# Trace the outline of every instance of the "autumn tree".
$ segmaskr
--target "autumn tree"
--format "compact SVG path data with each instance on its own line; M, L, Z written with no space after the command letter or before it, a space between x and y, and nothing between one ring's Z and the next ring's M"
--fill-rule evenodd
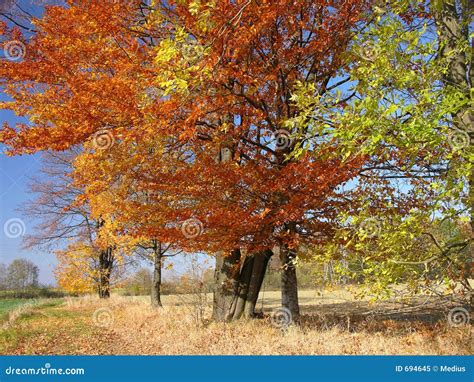
M66 152L46 152L41 156L42 166L38 175L32 178L29 185L30 191L34 198L25 204L22 209L25 215L37 222L33 233L25 237L24 244L26 248L40 248L56 252L61 265L59 269L64 270L75 267L81 270L79 279L83 280L86 274L90 274L90 280L83 282L93 284L100 297L105 298L110 295L110 280L116 258L112 246L99 247L97 240L101 226L100 220L92 218L88 203L77 203L77 198L85 193L83 189L74 185L71 175L75 158L82 151L77 146ZM80 252L82 261L77 261L78 257L73 252ZM71 254L70 264L65 257L67 253ZM57 277L72 280L66 274ZM84 257L83 253L87 251L87 256Z
M330 238L330 213L347 203L337 186L349 180L362 159L353 157L354 161L342 168L339 161L324 161L324 152L332 147L321 138L312 154L288 160L288 155L300 148L290 137L297 127L291 124L293 98L300 83L311 77L314 88L323 93L337 87L337 81L330 83L340 68L340 54L358 20L357 14L365 4L334 3L334 7L305 2L290 5L286 2L258 5L248 2L229 7L224 4L200 6L193 3L164 6L150 9L152 19L158 24L170 21L171 36L163 38L154 50L156 70L154 92L165 96L142 108L156 137L156 126L167 133L169 152L146 157L147 148L157 138L149 137L130 149L142 153L135 158L147 157L147 161L138 161L141 170L133 175L156 196L155 202L143 207L154 215L167 216L163 208L163 192L173 195L177 201L167 220L172 228L194 217L205 228L203 234L184 245L217 253L218 266L215 317L219 319L237 318L244 314L252 316L268 258L275 244L283 246L283 302L298 319L298 310L293 248L303 236L314 241L314 234L325 230ZM167 162L170 171L160 171L158 164ZM107 153L108 157L123 149L114 147ZM317 21L320 17L326 21L322 26ZM334 99L334 107L343 101ZM108 158L107 163L119 162Z
M205 147L207 151L218 152L218 160L228 174L237 163L235 185L230 195L243 195L238 202L253 208L244 212L245 226L229 256L218 255L217 288L215 317L238 318L243 312L248 316L252 316L268 258L274 246L280 246L282 268L282 305L290 310L296 321L299 314L296 278L294 266L296 246L305 240L314 241L317 233L330 237L330 226L318 219L319 213L330 221L331 209L342 207L344 203L337 186L347 181L359 164L356 160L343 169L338 162L324 161L324 151L330 149L322 137L316 142L310 155L298 156L299 142L293 139L293 133L300 127L291 123L297 112L293 105L299 84L309 81L321 95L338 83L331 81L341 68L341 56L350 35L356 27L366 4L349 2L325 4L302 2L277 2L261 4L242 3L240 8L232 9L235 23L226 24L217 15L218 35L207 38L192 10L182 9L182 16L197 42L204 46L207 39L214 41L205 59L216 62L203 84L190 84L200 89L213 88L217 96L211 94L198 103L190 93L198 137L209 140ZM247 254L242 262L240 247L247 248ZM235 270L240 265L240 272L236 278ZM231 297L227 302L226 293Z
M150 289L151 293L151 303L153 307L162 307L161 297L162 275L162 271L166 258L178 255L180 251L173 252L171 244L166 244L156 239L150 239L138 243L135 250L139 257L144 259L151 263L153 267L153 271Z
M22 66L26 71L22 73L30 79L25 78L21 79L17 78L19 81L15 83L20 87L13 90L15 86L11 87L12 93L10 93L13 99L18 101L17 95L25 90L31 97L35 98L35 104L46 113L40 115L33 111L28 115L31 125L23 125L23 129L31 127L35 130L35 124L42 126L54 126L58 120L57 118L61 119L64 123L68 123L64 118L67 113L62 117L54 117L47 110L56 103L46 99L58 90L58 81L46 73L51 69L53 73L54 71L50 65L56 60L50 54L54 54L55 46L60 40L51 40L47 37L59 38L63 38L53 32L54 28L61 25L61 22L54 24L59 20L53 18L62 16L58 10L65 10L66 8L58 6L53 7L46 7L47 16L44 18L52 17L54 20L49 31L53 33L46 37L47 31L35 23L40 21L38 19L31 21L41 32L31 34L31 29L26 27L27 31L23 33L25 28L20 27L17 22L13 22L14 26L10 29L6 23L2 24L2 30L3 32L5 49L10 48L12 54L18 54L18 57L11 56L12 60L6 60L2 61L2 70L5 69L8 71L12 69L16 71ZM58 237L67 235L69 229L74 230L78 228L74 222L70 228L64 226L65 221L76 212L75 209L80 208L88 209L87 200L78 198L75 202L74 206L65 206L66 201L60 200L66 191L71 190L71 188L60 191L60 193L56 192L49 194L49 202L46 203L49 208L59 201L61 206L65 211L60 212L57 216L50 221L45 223L41 228L46 228L43 239L47 239L54 236ZM108 279L111 272L111 268L114 261L112 244L105 246L98 249L99 265L101 267L103 276L101 283L100 294L103 298L109 295ZM86 232L89 241L91 232L99 232L104 223L102 217L96 217L85 223L89 226ZM73 139L71 141L72 136L67 137L68 133L56 143L63 141L61 148L54 144L50 147L54 149L63 149L72 147L74 143L80 143L80 141ZM76 114L80 108L84 111L90 109L84 105L80 106L76 103L76 106L71 105L76 111L71 110L76 117L71 116L72 119L77 121L72 123L74 124L82 118ZM37 64L44 65L43 68L45 71L39 69L39 76L34 79L29 76L36 71L32 66L36 66ZM62 93L67 99L71 94L75 94L73 87L67 89L63 86L63 90L56 94ZM43 146L40 140L34 139L36 143L31 142L32 147L38 144L44 150L51 142ZM98 145L103 144L104 140L104 136L96 136ZM44 190L39 190L43 195L48 197L48 193L46 189L49 186L43 184ZM26 57L26 52L24 49L28 38L31 45L28 45L28 57ZM74 197L78 197L78 194L69 194L69 198L68 202L72 202ZM62 24L65 26L69 25L69 18L62 19ZM73 85L73 81L66 81L62 82L64 86L69 86ZM48 212L50 218L55 214L55 208ZM45 108L38 106L42 103L51 105ZM12 105L17 102L7 102L3 105ZM18 115L24 115L24 112L16 110ZM78 8L73 7L68 11L77 11ZM77 124L77 132L83 129L84 125L80 128ZM36 44L43 45L41 51ZM35 150L31 148L25 150L31 152ZM55 223L59 223L60 227L55 227ZM55 228L58 228L59 232L53 232ZM77 83L75 86L81 87L81 84ZM19 58L24 60L20 62L17 62ZM62 75L56 70L56 75ZM3 81L9 76L2 77ZM97 3L95 10L99 10ZM58 200L54 200L53 196L56 196ZM100 235L96 235L94 242ZM80 35L76 35L78 39L79 42ZM87 6L84 1L83 6ZM9 94L9 89L5 91ZM61 104L61 101L55 105ZM63 219L62 221L53 221ZM88 28L85 24L83 27ZM32 115L36 114L37 118ZM40 44L37 40L41 40ZM90 57L86 53L85 56ZM26 88L22 87L26 84ZM79 109L75 109L78 105ZM77 99L73 102L78 102ZM49 139L43 135L44 138ZM59 187L65 186L63 184ZM7 86L4 82L3 85ZM48 224L50 229L47 228Z
M127 254L122 254L118 251L110 252L99 251L96 246L85 241L74 241L68 245L56 250L55 254L57 262L54 272L58 285L64 290L74 294L98 293L99 298L109 298L111 289L114 285L121 283L131 265L129 260Z
M15 154L47 149L64 150L76 144L84 144L85 151L76 162L75 180L86 192L79 200L90 201L93 218L104 220L104 241L116 236L156 238L165 243L174 243L186 250L200 250L217 254L217 285L214 318L221 320L253 315L266 264L274 246L279 246L282 259L282 301L297 321L299 313L295 268L295 248L300 244L331 239L334 230L333 221L339 211L352 208L351 195L343 186L355 176L366 159L364 155L352 155L344 161L329 156L338 147L323 134L312 134L305 119L324 126L335 123L325 114L305 116L296 101L305 101L304 90L310 88L313 94L334 94L346 82L337 80L345 65L343 56L352 35L364 21L367 1L281 1L272 2L198 3L193 1L157 3L147 6L131 3L70 2L68 7L48 7L43 18L33 21L38 31L26 44L27 54L18 62L1 62L0 75L13 102L4 103L3 107L29 117L31 124L2 127L0 139ZM347 101L346 96L330 98L331 109L343 108ZM17 29L3 28L6 38L23 39ZM136 195L149 194L149 201L145 202ZM301 144L308 141L310 150L301 150ZM309 132L310 136L296 137L296 132ZM191 234L185 229L189 222L193 223Z

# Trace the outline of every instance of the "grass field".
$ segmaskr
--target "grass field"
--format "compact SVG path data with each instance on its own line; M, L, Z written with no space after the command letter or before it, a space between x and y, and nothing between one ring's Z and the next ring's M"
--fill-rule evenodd
M13 310L19 306L26 303L29 300L21 299L0 299L0 321L2 322L8 319L8 316L9 312Z
M86 297L45 300L26 309L0 331L0 354L7 354L473 354L473 331L470 325L451 327L446 320L446 308L437 303L423 305L422 310L393 304L370 305L367 301L355 302L346 291L302 291L300 297L303 315L301 324L282 330L273 325L270 318L271 311L280 305L280 292L265 292L257 307L264 312L263 318L259 319L229 323L215 323L209 320L211 296L176 295L163 297L164 308L156 310L151 308L146 297L134 297L114 296L108 301L101 301L93 297ZM2 304L4 312L9 307L15 311L15 301Z

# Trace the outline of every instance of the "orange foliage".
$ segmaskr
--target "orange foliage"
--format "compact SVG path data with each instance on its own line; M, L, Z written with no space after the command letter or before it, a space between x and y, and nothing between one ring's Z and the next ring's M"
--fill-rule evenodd
M88 293L95 292L98 286L99 276L100 269L95 264L97 261L97 257L94 253L93 249L87 246L79 244L74 244L69 246L66 250L56 252L57 265L55 270L55 274L58 285L62 289L71 293Z
M175 243L187 250L213 251L241 246L258 249L284 243L292 246L304 241L314 242L331 234L334 217L342 210L350 208L350 194L339 187L355 177L365 158L357 157L344 161L325 159L325 155L336 143L322 138L314 140L305 152L298 151L306 133L304 126L288 126L286 122L299 116L292 99L295 88L309 79L321 95L329 90L329 83L344 67L343 53L370 1L311 0L219 1L203 4L193 1L171 1L138 12L138 2L95 1L70 3L70 7L49 7L43 19L34 21L39 32L27 43L27 54L21 62L1 62L0 74L13 101L2 106L29 117L32 125L4 126L0 131L0 142L9 145L12 155L46 149L63 150L77 144L84 144L84 152L77 160L75 178L86 190L76 203L89 201L94 217L104 219L110 226L107 232L114 237L147 237ZM192 218L200 223L198 235L184 235L182 223ZM298 226L295 233L281 228L290 223ZM7 37L18 32L4 28ZM283 132L283 144L274 143Z

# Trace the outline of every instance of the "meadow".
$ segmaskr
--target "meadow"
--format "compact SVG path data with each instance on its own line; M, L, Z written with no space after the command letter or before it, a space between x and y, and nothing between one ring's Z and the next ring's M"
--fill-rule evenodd
M150 305L148 296L135 297L114 295L106 301L90 296L35 300L34 304L21 305L25 300L5 300L0 302L3 314L0 335L0 354L81 354L92 355L103 354L184 355L242 354L247 355L351 354L460 355L473 354L473 331L470 325L455 327L448 322L446 313L449 306L436 301L426 302L421 306L402 305L392 302L371 304L367 301L354 301L348 292L343 290L302 290L300 302L303 315L300 324L280 328L272 319L272 313L279 305L279 292L265 292L259 301L258 308L261 312L259 319L222 323L210 321L212 295L173 295L163 296L164 309L153 309ZM9 310L10 319L5 316L5 310Z
M9 316L9 312L10 312L19 306L27 302L27 300L21 299L2 299L4 300L0 300L0 320L3 321L8 320Z

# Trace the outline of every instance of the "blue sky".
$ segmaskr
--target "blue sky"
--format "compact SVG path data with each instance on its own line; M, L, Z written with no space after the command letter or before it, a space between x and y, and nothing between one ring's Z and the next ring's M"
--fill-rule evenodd
M40 269L40 283L52 283L54 279L52 271L55 263L55 258L53 254L32 250L22 250L22 243L24 235L18 235L31 233L34 223L26 218L18 209L32 197L28 193L28 187L29 179L38 172L40 167L39 154L25 156L9 157L3 155L4 148L0 146L0 262L8 264L14 259L19 257L28 258L38 265ZM0 0L0 8L13 14L19 14L19 7L33 15L41 15L43 8L40 2L32 0ZM0 124L6 122L12 124L22 121L9 111L0 110ZM0 97L0 102L8 99L2 90ZM14 231L15 227L20 227L20 231ZM3 53L0 59L4 60Z
M28 200L29 196L27 190L28 177L34 174L39 168L39 164L37 160L37 156L28 156L9 158L2 155L0 158L0 220L1 224L0 241L0 262L5 263L9 263L14 259L20 257L28 258L37 264L40 268L40 282L49 283L53 281L52 272L54 265L54 257L52 254L44 253L38 251L26 250L21 249L23 236L18 236L14 230L14 235L7 235L8 227L12 225L11 219L20 219L25 225L24 234L32 231L32 222L25 218L17 209L23 203ZM10 224L6 223L10 220Z
M26 156L8 157L2 154L0 160L0 262L4 263L8 263L15 258L22 257L30 259L40 267L40 282L49 283L53 282L52 270L55 264L54 255L38 251L21 249L23 236L18 236L17 232L12 230L12 219L21 219L25 228L23 233L27 233L31 232L34 224L26 218L18 209L24 203L32 197L28 193L28 187L29 179L34 175L36 175L40 167L39 154ZM0 123L7 122L12 123L18 120L11 113L0 109ZM8 235L9 226L13 233ZM1 99L5 99L2 93Z

